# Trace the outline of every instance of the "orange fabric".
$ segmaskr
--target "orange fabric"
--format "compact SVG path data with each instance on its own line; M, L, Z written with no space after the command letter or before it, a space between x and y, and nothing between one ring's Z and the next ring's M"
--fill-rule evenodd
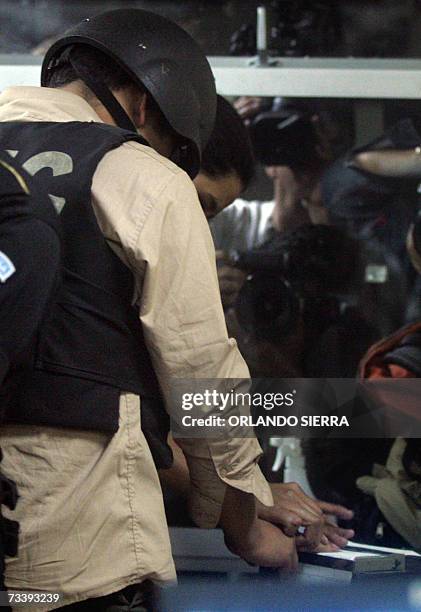
M367 378L370 379L395 378L413 378L415 374L398 365L394 364L381 364L379 365L374 365L370 367Z
M363 379L380 378L415 378L414 374L399 366L394 364L384 364L383 359L384 355L398 346L401 341L408 335L417 331L421 330L421 322L416 322L405 326L386 338L382 339L370 348L360 362L358 377Z
M390 352L398 346L406 336L421 329L421 322L416 322L400 329L388 337L381 340L370 348L360 363L359 378L367 381L367 390L372 380L373 385L370 391L378 406L387 406L392 409L389 413L389 425L393 431L393 419L399 414L399 419L408 417L420 421L419 400L419 389L415 382L416 375L409 370L397 364L385 363L384 359L386 354ZM415 384L399 383L405 379L413 379Z

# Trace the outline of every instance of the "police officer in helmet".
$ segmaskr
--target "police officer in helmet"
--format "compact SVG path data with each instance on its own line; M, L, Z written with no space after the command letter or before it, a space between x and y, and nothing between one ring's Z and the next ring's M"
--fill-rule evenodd
M22 554L6 566L9 586L63 593L54 606L72 609L151 609L149 581L168 582L175 578L157 471L171 464L171 452L167 446L168 412L178 416L178 408L170 400L174 378L245 379L249 372L234 342L227 335L217 282L213 243L191 179L199 170L201 153L213 129L216 101L213 76L204 54L184 31L166 19L145 11L124 9L101 14L72 28L48 50L42 69L42 88L11 88L0 95L0 143L39 180L54 202L63 229L63 283L37 347L35 372L20 387L7 411L8 424L1 431L5 471L18 483L21 499L16 510L22 533ZM281 531L256 516L255 497L268 506L272 503L271 493L257 465L261 451L255 438L223 440L190 439L179 441L188 462L192 484L190 506L195 523L206 528L221 524L231 549L255 564L287 567L297 559L285 559Z

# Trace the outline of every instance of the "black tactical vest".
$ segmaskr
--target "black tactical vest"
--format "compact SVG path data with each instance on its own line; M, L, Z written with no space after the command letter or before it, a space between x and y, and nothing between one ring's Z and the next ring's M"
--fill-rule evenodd
M101 123L0 122L0 149L8 151L41 185L49 194L59 214L62 228L64 269L61 287L39 341L35 366L20 386L20 391L7 408L6 419L12 422L83 429L114 433L119 427L119 392L128 391L140 395L142 402L142 429L148 442L157 467L170 467L172 456L166 440L169 427L158 385L145 344L137 311L132 305L134 282L132 273L113 252L100 231L91 203L91 184L96 167L106 153L129 140L143 141L130 132Z

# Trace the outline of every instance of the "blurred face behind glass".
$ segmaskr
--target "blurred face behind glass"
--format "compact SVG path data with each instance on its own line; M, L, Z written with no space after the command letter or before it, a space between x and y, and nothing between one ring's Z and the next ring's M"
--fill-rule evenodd
M200 203L207 219L209 220L239 197L243 189L243 186L239 176L234 172L221 176L213 177L202 172L200 172L194 180L195 187L198 193Z

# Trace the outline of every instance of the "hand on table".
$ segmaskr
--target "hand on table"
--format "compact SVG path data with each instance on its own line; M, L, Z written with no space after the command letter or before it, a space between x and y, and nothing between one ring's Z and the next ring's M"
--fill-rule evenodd
M258 517L278 526L288 537L296 536L296 543L299 550L317 551L322 547L326 550L337 550L341 547L346 546L348 539L354 535L353 531L338 527L329 516L330 515L345 519L352 518L353 513L342 506L317 501L306 495L297 483L273 483L271 487L274 500L274 507L267 507L257 503ZM298 533L299 528L304 532Z

